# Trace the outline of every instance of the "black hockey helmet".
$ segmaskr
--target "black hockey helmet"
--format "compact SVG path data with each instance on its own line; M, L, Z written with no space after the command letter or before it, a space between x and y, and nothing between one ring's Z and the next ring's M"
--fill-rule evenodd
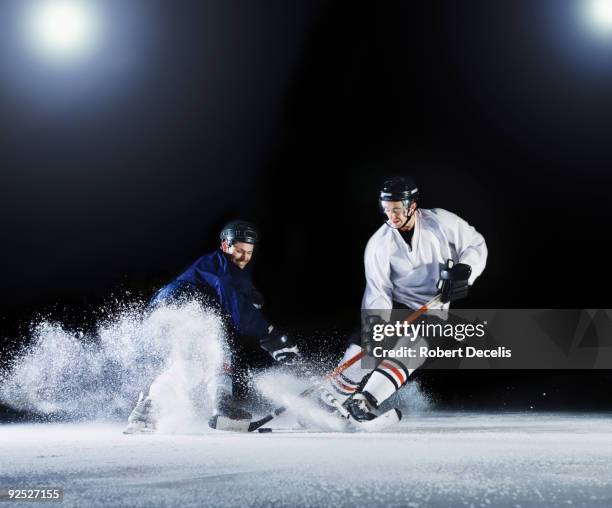
M227 223L223 228L220 234L220 240L226 240L230 246L237 241L255 245L258 241L259 237L257 229L255 225L246 221L236 220Z
M394 177L384 181L379 197L379 204L381 211L385 212L382 205L383 201L402 201L405 207L409 208L412 203L418 200L419 196L419 191L416 182L410 177Z

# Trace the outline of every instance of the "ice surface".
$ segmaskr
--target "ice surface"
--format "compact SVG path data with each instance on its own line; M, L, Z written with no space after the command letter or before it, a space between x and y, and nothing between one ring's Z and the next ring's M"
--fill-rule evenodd
M381 434L353 434L276 431L270 434L232 434L194 427L192 434L121 435L121 424L13 424L0 426L0 487L57 486L65 488L64 506L239 506L422 507L528 507L533 506L612 507L612 419L608 416L587 415L430 413L426 415L408 415L400 425ZM279 419L275 426L291 425L291 421Z

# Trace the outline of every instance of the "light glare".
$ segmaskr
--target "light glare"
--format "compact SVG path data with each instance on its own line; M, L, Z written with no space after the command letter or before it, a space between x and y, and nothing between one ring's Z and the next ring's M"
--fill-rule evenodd
M84 0L43 0L32 5L28 20L28 35L34 49L40 54L57 61L73 60L87 54L93 49L99 34L99 24L94 7L90 1Z
M612 0L587 0L585 7L585 12L587 20L594 30L602 34L603 35L612 36Z

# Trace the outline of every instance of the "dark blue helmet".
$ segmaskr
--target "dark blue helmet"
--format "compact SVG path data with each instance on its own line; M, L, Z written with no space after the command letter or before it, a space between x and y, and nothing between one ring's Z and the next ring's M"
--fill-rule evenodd
M226 240L230 246L237 241L255 245L258 241L259 237L258 232L254 224L244 221L236 220L228 223L224 226L220 234L220 240Z

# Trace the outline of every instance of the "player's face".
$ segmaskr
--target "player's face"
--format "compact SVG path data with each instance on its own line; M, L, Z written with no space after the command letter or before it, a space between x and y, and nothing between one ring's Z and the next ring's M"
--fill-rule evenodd
M243 270L251 259L254 249L254 245L243 242L235 241L230 248L225 240L222 244L222 250L229 255L231 262Z
M398 228L404 225L408 216L408 209L406 209L402 201L383 201L382 206L383 210L389 221L394 227Z

